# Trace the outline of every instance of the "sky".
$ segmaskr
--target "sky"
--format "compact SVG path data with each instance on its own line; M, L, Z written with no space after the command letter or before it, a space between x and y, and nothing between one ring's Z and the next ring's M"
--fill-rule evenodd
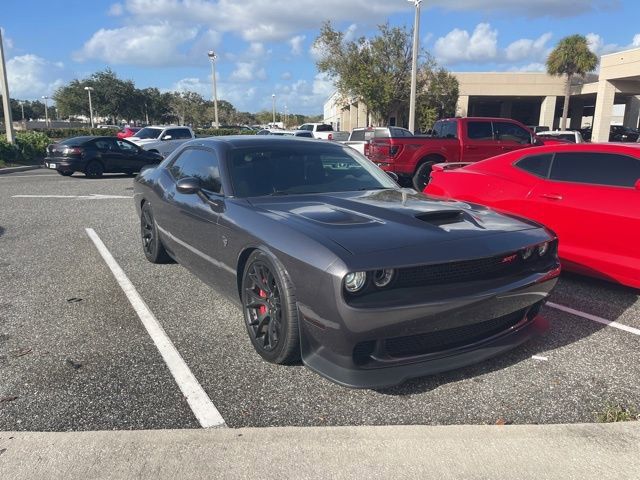
M308 114L321 114L324 103L334 90L331 80L316 70L315 62L318 52L311 47L323 22L329 20L349 38L372 35L381 23L413 27L414 2L410 0L23 0L1 0L0 14L11 97L27 100L53 94L56 88L75 78L85 78L93 72L109 67L123 79L132 79L138 88L156 87L163 91L191 90L211 99L211 67L206 53L212 48L217 54L218 98L228 100L240 111L271 110L272 94L276 95L276 110ZM640 0L423 0L421 11L420 42L441 65L452 71L543 71L546 55L562 37L576 33L586 35L594 53L603 54L640 46Z

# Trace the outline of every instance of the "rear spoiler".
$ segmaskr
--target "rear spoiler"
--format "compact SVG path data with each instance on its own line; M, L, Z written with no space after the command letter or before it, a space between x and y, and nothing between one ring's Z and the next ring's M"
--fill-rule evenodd
M441 171L452 170L460 168L472 164L472 162L444 162L446 163L442 163L434 164L432 167L432 171Z

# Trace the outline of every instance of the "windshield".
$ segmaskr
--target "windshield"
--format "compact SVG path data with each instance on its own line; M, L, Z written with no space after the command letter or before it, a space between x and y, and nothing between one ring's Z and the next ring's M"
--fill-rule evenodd
M396 184L381 170L357 152L321 145L309 145L306 141L303 146L293 145L265 147L238 148L230 153L229 169L232 183L237 196L244 197L314 193L320 193L398 188Z
M159 137L163 129L146 127L139 131L133 136L140 139L155 139Z

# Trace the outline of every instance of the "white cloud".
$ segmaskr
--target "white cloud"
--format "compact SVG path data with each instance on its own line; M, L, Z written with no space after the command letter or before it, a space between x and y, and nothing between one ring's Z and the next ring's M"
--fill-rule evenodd
M6 66L10 93L10 97L22 99L34 99L39 98L43 95L51 96L57 88L61 86L65 83L63 79L67 76L64 70L64 65L60 62L51 62L41 57L32 54L28 54L14 57L8 60Z
M302 52L303 43L307 36L303 35L298 35L293 37L287 42L290 44L291 48L291 53L294 55L300 55Z
M290 72L284 72L283 74L282 72L281 79L284 80L290 80L292 77L292 73Z
M225 82L217 81L217 95L219 100L225 100L231 102L238 110L245 111L255 111L258 109L252 104L256 96L257 89L254 87L247 88L240 84L233 82ZM173 84L171 88L167 89L169 91L190 91L198 93L208 100L212 99L212 87L210 77L203 79L191 77L181 79Z
M108 11L108 15L113 16L119 16L123 15L124 11L123 5L119 3L115 3L110 6L110 7Z
M252 81L256 79L262 80L266 79L266 73L265 69L257 66L255 62L238 62L236 65L236 68L232 73L230 77L231 80L242 82L247 82Z
M437 6L447 10L464 11L479 11L484 13L488 11L496 11L507 14L523 14L530 17L543 17L547 16L554 17L574 17L593 10L617 8L621 5L620 0L539 0L533 1L523 0L431 0L427 3L431 6Z
M329 0L304 2L302 8L288 0L245 0L241 2L234 0L207 1L203 0L126 0L125 9L132 15L147 22L154 20L170 20L187 24L209 24L222 31L236 33L248 41L285 40L297 35L302 30L319 28L323 21L330 19L335 22L347 21L356 18L373 24L385 21L391 13L409 10L410 6L404 2L390 2L386 0Z
M640 47L640 33L635 35L630 43L626 45L620 45L613 43L607 44L603 38L603 37L598 34L591 32L586 35L589 48L592 52L599 56L608 54L623 50Z
M519 72L546 72L546 67L544 63L533 62L535 63L530 63L522 66L518 66L510 67L508 71Z
M507 60L513 62L531 59L545 59L550 50L547 44L553 35L548 31L536 39L522 39L512 42L505 50Z
M186 27L180 28L168 23L164 23L156 25L143 25L129 26L113 29L100 29L86 42L80 51L74 53L74 59L78 61L97 59L113 64L129 64L145 66L154 66L177 65L193 62L196 54L204 55L211 46L219 41L219 35L214 30L207 30L198 37L198 29L194 27ZM195 40L191 54L181 51L181 47L186 43Z
M494 60L498 54L497 38L498 34L497 30L491 28L491 25L487 23L481 23L477 25L472 34L467 31L456 28L443 37L437 38L434 48L436 58L443 64L450 64L466 62L472 62L476 63Z

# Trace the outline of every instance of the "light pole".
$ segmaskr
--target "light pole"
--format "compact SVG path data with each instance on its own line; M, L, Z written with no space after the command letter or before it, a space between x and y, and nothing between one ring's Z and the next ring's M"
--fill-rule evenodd
M94 89L95 88L89 86L85 86L84 88L88 93L89 104L90 114L90 122L91 128L94 128L93 112L92 107L92 100L91 93Z
M276 95L274 94L272 94L272 122L275 127L276 120L275 107L275 101Z
M13 128L13 122L10 101L10 94L8 84L7 75L2 38L2 33L0 28L0 94L2 97L2 105L4 112L4 119L7 142L11 144L15 143L15 138Z
M214 116L215 128L219 128L218 110L217 99L217 90L215 68L215 63L217 56L213 50L208 51L208 56L211 62L212 74L212 83L214 106Z
M44 99L45 103L45 123L47 127L49 126L48 109L48 101L49 97L47 96L43 96L40 98Z
M24 103L23 101L19 101L19 106L20 104L21 110L22 121L24 124L25 119L24 114Z
M415 134L416 88L417 78L417 64L419 40L420 12L420 5L423 0L407 0L410 2L414 3L415 7L414 32L413 33L412 61L411 86L409 116L409 130Z
M287 105L284 105L284 123L285 129L288 124L288 116Z

